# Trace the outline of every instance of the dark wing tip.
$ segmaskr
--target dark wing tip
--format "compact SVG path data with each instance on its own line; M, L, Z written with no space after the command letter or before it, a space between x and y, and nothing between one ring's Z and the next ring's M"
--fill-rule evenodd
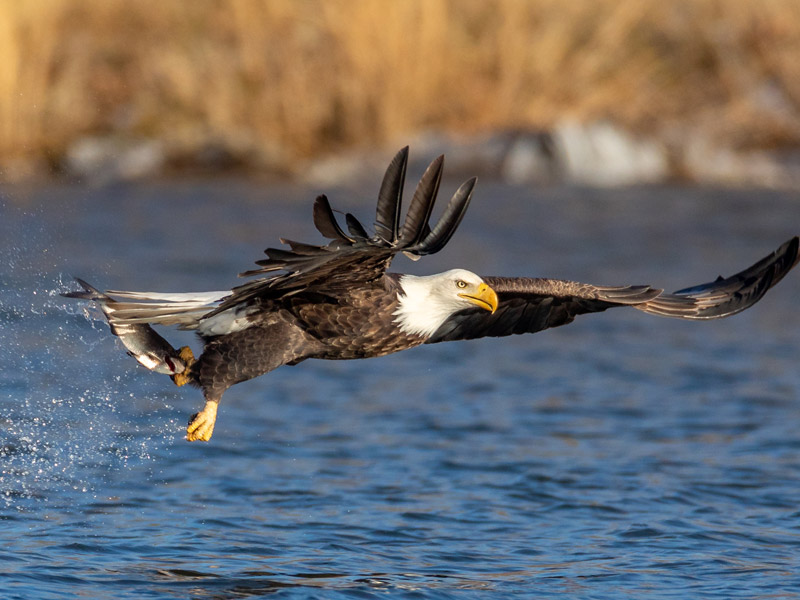
M440 155L431 162L421 178L413 195L403 226L399 241L401 246L405 248L419 244L429 231L428 223L437 195L443 172L444 155Z
M346 213L345 219L350 235L354 238L361 240L366 240L369 236L365 229L355 216L350 213Z
M384 175L379 192L376 213L375 229L377 238L390 245L395 243L398 237L399 221L404 183L406 175L409 152L409 146L404 146L392 159Z
M715 281L679 290L671 294L665 294L636 307L648 313L677 318L705 320L727 317L742 311L754 305L800 261L800 238L795 236L769 255L748 268L727 278L718 277Z
M408 250L418 255L426 255L433 254L444 248L454 234L465 214L470 202L474 188L477 182L477 177L473 177L462 184L450 200L444 212L434 228L428 232L423 240L415 247Z
M328 239L337 240L353 241L341 228L338 223L326 195L322 194L316 198L313 207L313 221L315 226L322 235Z

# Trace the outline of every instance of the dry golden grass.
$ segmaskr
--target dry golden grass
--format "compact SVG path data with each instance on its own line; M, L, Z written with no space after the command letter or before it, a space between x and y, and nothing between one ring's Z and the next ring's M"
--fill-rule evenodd
M292 158L305 157L349 145L382 143L424 128L470 131L512 127L545 127L566 116L583 120L607 118L639 131L686 131L698 127L736 147L796 144L800 138L800 3L796 0L531 0L404 0L264 0L165 2L161 0L4 0L0 5L0 158L58 156L76 136L112 132L163 139L172 150L188 150L213 140L245 153L281 148Z

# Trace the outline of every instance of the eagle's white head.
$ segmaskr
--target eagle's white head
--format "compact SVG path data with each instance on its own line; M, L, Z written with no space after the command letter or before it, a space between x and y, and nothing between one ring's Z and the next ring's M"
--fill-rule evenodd
M396 322L404 332L428 337L433 335L450 316L462 310L477 307L493 312L498 308L498 298L496 292L477 275L464 269L454 269L441 273L428 276L403 275L400 279L401 291L398 296L399 304L394 313Z

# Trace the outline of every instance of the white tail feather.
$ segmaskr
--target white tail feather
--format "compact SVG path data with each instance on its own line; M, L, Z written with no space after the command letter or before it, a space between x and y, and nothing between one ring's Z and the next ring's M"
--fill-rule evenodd
M191 292L185 293L133 292L135 291L122 291L110 290L105 293L113 297L144 300L149 301L183 302L208 304L214 303L229 295L230 291Z
M198 330L205 334L205 328L201 323L203 317L217 307L222 299L229 295L230 291L220 291L193 293L163 293L151 292L107 291L107 295L112 297L114 301L106 303L104 309L111 323L130 324L145 323L163 325L178 325L181 329ZM223 321L233 323L242 314L226 315ZM229 311L208 319L212 324ZM217 326L211 328L214 330L226 328ZM117 301L120 297L129 301ZM208 335L215 335L219 333L208 333Z

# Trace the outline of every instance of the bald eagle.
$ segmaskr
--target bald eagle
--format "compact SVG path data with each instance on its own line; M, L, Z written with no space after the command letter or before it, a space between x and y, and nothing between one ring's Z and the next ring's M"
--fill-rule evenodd
M101 292L79 279L84 291L68 292L64 296L96 301L112 329L132 356L149 369L169 375L177 385L192 384L202 389L206 405L189 420L186 439L208 441L212 436L219 402L227 388L285 365L294 365L307 359L353 359L375 357L430 343L536 332L570 323L578 315L628 306L653 315L699 320L727 317L752 306L798 262L798 236L791 239L770 255L738 274L671 293L646 285L612 287L541 278L482 277L461 268L425 277L386 272L393 258L400 252L414 259L438 252L447 244L467 210L476 181L475 177L460 185L435 225L429 223L442 176L443 156L433 161L424 173L412 197L405 218L401 224L401 202L409 152L405 147L392 159L379 190L374 231L372 235L352 214L345 214L346 229L340 226L326 196L318 196L313 207L314 226L331 242L322 246L281 239L288 249L267 248L258 268L239 275L258 278L230 290L204 293ZM196 331L203 343L203 352L196 360L188 346L177 351L151 327L155 324Z

